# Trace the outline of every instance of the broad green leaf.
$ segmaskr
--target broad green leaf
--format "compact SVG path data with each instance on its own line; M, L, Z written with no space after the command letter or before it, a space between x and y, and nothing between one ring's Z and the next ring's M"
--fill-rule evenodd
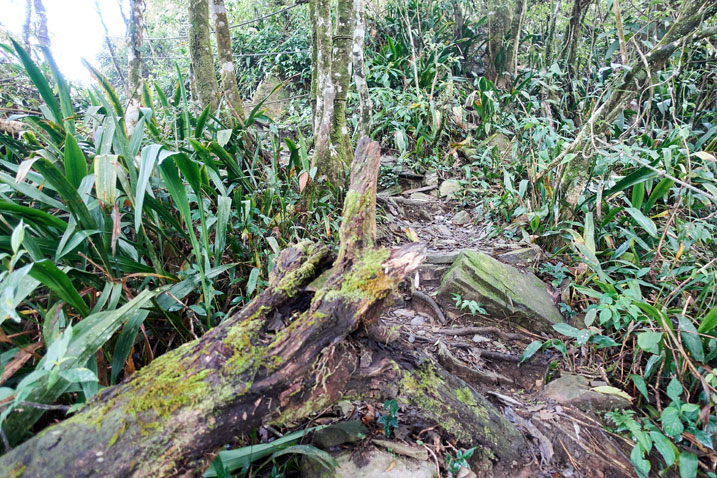
M652 208L660 198L667 194L674 184L674 181L670 179L664 178L653 188L652 192L649 197L643 208L644 213L648 215Z
M80 185L82 180L87 174L87 162L85 157L76 140L72 134L68 132L65 140L64 161L65 175L69 183L77 189Z
M647 217L639 210L635 208L626 208L625 210L630 214L637 224L651 236L656 238L657 234L657 229L653 221Z
M92 371L86 368L77 368L73 369L67 370L60 372L60 376L67 381L71 383L98 381L96 374Z
M541 349L543 342L536 340L528 345L524 351L521 357L519 364L521 364L525 361L531 358L537 351Z
M633 186L632 195L632 200L631 200L633 208L640 209L642 205L644 200L645 190L645 181L637 183Z
M30 275L54 292L61 299L74 307L83 316L87 316L90 312L89 308L73 285L66 273L61 270L51 261L44 259L34 263L30 272Z
M270 460L275 459L283 455L296 454L304 455L310 459L315 461L328 470L332 470L338 466L338 464L331 454L312 445L293 445L272 454Z
M676 448L674 444L666 437L660 432L655 430L650 432L650 436L652 439L655 447L662 456L667 466L670 466L674 464L676 459Z
M697 475L698 463L698 459L696 455L690 452L683 451L680 453L679 462L680 478L695 478Z
M705 362L705 356L702 341L697 330L691 320L683 316L679 316L678 320L681 332L680 333L683 343L694 359L700 362Z
M618 396L627 400L632 403L633 399L630 395L623 391L615 387L609 386L598 386L591 389L592 390L602 394Z
M246 296L251 297L255 290L258 280L260 274L260 270L256 267L251 270L247 284L246 289Z
M140 164L137 187L135 194L136 205L134 222L135 230L139 231L140 225L143 215L143 208L145 196L151 175L163 145L153 144L143 148L141 154Z
M101 86L109 98L115 113L118 117L123 117L124 113L124 109L120 100L110 82L100 72L90 65L87 61L83 59L82 62L84 66L88 69Z
M70 94L69 86L66 80L59 70L49 49L45 47L41 47L47 63L50 67L56 84L60 103L60 107L63 118L63 123L66 129L69 133L74 134L75 132L74 122L72 118L74 116L73 103Z
M619 181L610 189L604 192L604 197L607 198L634 185L656 176L658 176L656 172L646 167L641 167Z
M698 332L702 334L708 334L712 332L717 326L717 307L713 307L710 311L702 320L698 328Z
M675 401L679 401L681 396L683 392L683 387L679 380L674 376L669 383L666 389L666 393L671 400Z
M683 423L680 418L678 410L673 407L667 407L663 409L660 420L662 423L665 434L670 437L675 438L681 435L684 429Z
M108 208L113 207L117 196L117 179L118 155L97 155L94 160L95 186L98 200Z
M649 403L649 396L646 384L642 376L634 374L629 375L636 387Z
M225 467L231 470L239 469L246 465L270 455L287 447L306 437L311 433L322 429L329 425L321 425L292 433L271 442L244 447L233 450L220 451L219 454ZM217 476L213 466L203 474L205 478L213 478Z
M649 461L644 458L644 453L641 444L636 444L633 449L630 456L631 460L636 472L640 478L648 478L651 469L651 465Z
M657 346L661 341L663 336L663 332L648 331L640 333L637 337L637 345L643 350L655 353L657 353Z

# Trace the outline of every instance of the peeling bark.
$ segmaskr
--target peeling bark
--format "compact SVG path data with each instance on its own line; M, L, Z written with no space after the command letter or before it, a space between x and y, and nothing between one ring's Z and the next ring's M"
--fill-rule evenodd
M196 92L202 107L210 106L211 111L218 109L219 87L217 82L210 39L208 7L208 0L190 0L188 9L190 26L189 33L189 50L196 88Z

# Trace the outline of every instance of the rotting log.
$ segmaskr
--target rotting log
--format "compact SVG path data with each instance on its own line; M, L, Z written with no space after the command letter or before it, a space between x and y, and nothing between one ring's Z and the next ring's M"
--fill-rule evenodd
M352 170L352 180L344 210L340 256L335 262L327 247L306 241L282 251L270 276L268 288L240 312L200 338L163 355L119 385L104 390L75 415L47 429L0 458L0 477L56 477L200 477L217 449L237 435L268 423L281 424L304 418L344 396L375 394L395 397L415 405L467 445L480 444L500 459L517 460L526 446L523 437L481 395L419 353L397 349L362 338L373 352L367 361L357 339L343 340L363 323L375 323L392 291L424 260L425 246L413 244L391 250L375 247L375 192L380 156L379 145L365 137L358 144ZM324 285L312 294L305 286L333 265L333 272ZM287 326L276 333L267 329L279 317Z

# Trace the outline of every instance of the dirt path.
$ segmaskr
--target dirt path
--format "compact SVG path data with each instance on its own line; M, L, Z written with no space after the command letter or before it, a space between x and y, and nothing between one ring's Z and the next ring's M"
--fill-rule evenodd
M544 340L548 337L514 325L508 319L458 309L445 297L433 297L444 273L462 249L480 250L500 259L526 246L490 238L491 224L480 224L467 210L455 221L450 220L463 210L459 202L435 198L413 199L400 195L381 198L384 214L378 232L384 245L395 245L413 240L428 243L430 254L413 283L382 318L387 325L401 330L401 347L419 348L433 356L450 372L461 378L488 397L525 436L533 446L532 456L526 457L526 463L492 469L477 458L468 461L476 476L575 477L611 477L634 476L628 455L633 444L602 429L602 423L601 402L582 404L560 404L547 397L544 388L547 382L562 375L568 379L574 371L587 378L583 381L590 387L606 384L598 371L584 365L578 368L555 351L538 353L532 360L518 366L524 349L533 340ZM434 453L455 456L452 443L434 440ZM519 267L529 269L540 261L539 250L532 254L523 254ZM403 415L420 417L420 410L406 410ZM572 393L558 384L556 392ZM404 437L407 442L411 441L410 433ZM580 353L571 349L573 356Z

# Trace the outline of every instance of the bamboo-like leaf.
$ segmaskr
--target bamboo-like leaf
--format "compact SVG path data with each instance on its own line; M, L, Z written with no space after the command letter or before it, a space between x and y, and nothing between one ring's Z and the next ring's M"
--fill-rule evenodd
M70 89L66 80L59 70L49 49L45 47L41 47L47 63L50 67L58 89L60 103L60 107L63 118L63 124L68 133L75 134L74 120L72 118L74 114L73 104L70 95Z
M665 178L654 187L648 199L643 208L643 213L648 214L656 202L666 194L667 194L674 184L673 180Z
M61 299L74 307L83 317L89 314L90 310L89 308L73 285L69 277L52 262L45 259L34 263L29 275L39 281L56 294Z
M702 334L708 334L712 332L717 326L717 307L713 307L710 311L702 320L698 328L698 332Z
M70 184L77 188L80 186L82 180L87 174L87 162L85 157L76 140L72 134L69 131L66 135L65 144L64 159L65 175Z
M117 189L116 185L117 181L117 155L97 155L94 160L95 184L96 194L99 201L107 207L112 207L115 202L117 194Z
M153 144L143 148L141 155L137 188L135 195L136 206L135 209L135 220L134 222L135 230L139 230L140 225L143 213L144 200L150 177L159 154L163 146L158 144Z
M210 106L208 105L202 112L198 118L196 124L194 138L201 138L207 120L210 112Z
M30 57L23 47L14 40L10 38L19 58L28 74L38 90L43 100L46 104L50 112L50 120L58 125L62 125L62 114L56 99L48 82L40 70Z
M657 230L656 226L652 220L644 215L639 209L633 208L624 208L632 217L639 226L652 237L657 237Z
M124 113L124 110L118 96L117 96L116 92L109 81L97 70L85 60L83 58L82 62L85 67L90 70L91 73L101 86L109 98L114 111L118 116L122 117Z
M119 373L123 368L141 326L144 321L149 314L148 310L139 310L133 314L125 324L115 344L114 351L112 355L111 382L114 384Z
M67 224L63 220L44 211L34 208L24 206L8 201L0 200L0 211L4 211L11 212L22 217L30 222L42 224L53 227L63 232L67 228Z
M232 202L230 197L226 196L219 196L217 199L217 212L216 231L214 243L214 267L218 266L221 263L222 257L226 242L226 233L231 211L231 206Z
M0 172L0 183L6 184L25 196L51 208L67 211L67 207L62 203L42 192L37 188L26 183L20 182L21 183L16 183L15 179L5 173Z

